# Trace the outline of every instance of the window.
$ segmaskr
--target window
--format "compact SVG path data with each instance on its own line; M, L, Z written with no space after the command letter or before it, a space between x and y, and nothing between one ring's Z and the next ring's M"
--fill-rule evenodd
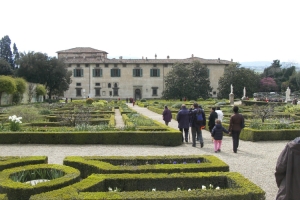
M73 64L68 64L68 67L71 67L72 65Z
M142 77L142 69L133 69L133 77Z
M90 65L89 64L85 64L85 67L89 67Z
M111 88L111 83L108 83L108 88Z
M152 96L157 96L157 93L158 87L152 87Z
M102 69L93 69L93 77L102 77Z
M81 92L81 88L76 88L76 96L82 96Z
M80 67L80 64L77 64L77 67Z
M207 69L208 77L210 76L210 71L211 70Z
M213 91L213 95L216 95L216 91Z
M106 96L106 92L104 91L102 91L102 96Z
M95 86L100 86L100 83L95 83Z
M111 77L120 77L121 76L120 69L111 69Z
M76 86L81 86L81 83L76 83Z
M150 69L150 77L160 77L160 69Z
M105 64L105 67L108 68L110 66L107 64Z
M153 67L157 67L157 64L153 64Z
M122 64L123 68L124 67L128 66L126 64Z
M136 67L140 67L140 64L136 64Z
M99 64L96 64L96 67L99 67Z
M74 77L83 77L83 69L74 69L73 74Z
M112 91L109 91L109 96L112 96Z
M114 64L114 67L118 67L118 64Z
M95 88L95 96L100 96L100 88Z
M163 67L168 67L168 64L163 64Z
M114 83L114 88L117 88L118 86L118 84L116 83Z
M118 96L118 89L113 89L113 96Z

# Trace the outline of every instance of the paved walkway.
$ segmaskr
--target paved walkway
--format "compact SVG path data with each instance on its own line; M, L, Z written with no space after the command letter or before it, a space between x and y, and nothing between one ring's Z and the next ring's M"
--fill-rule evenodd
M203 130L204 148L200 148L200 144L198 142L196 147L192 147L191 142L175 147L156 146L148 145L42 145L38 144L34 145L25 144L0 145L0 156L32 156L39 155L48 156L48 162L50 163L63 164L63 159L67 156L136 156L159 155L189 155L212 154L218 157L230 166L230 171L239 172L262 188L266 193L267 200L274 200L277 192L274 176L274 171L277 158L288 141L264 142L256 142L240 141L239 150L237 154L232 153L232 142L230 137L224 137L222 147L222 153L214 153L213 146L209 132ZM146 108L142 108L137 106L132 107L132 104L127 104L138 112L148 117L163 123L162 116L150 111ZM177 129L177 121L173 120L169 123L170 127Z

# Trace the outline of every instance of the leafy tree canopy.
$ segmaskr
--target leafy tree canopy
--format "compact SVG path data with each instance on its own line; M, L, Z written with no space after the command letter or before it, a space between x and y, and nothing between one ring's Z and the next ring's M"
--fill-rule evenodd
M278 89L278 87L274 79L270 77L266 77L260 80L260 91L263 92L268 92L277 91Z
M50 57L46 54L38 52L37 53L33 52L26 53L21 53L20 58L18 63L20 67L17 72L17 76L25 78L28 82L37 83L45 85L48 92L49 98L54 94L65 91L69 88L69 84L71 83L71 72L68 71L63 61L58 59L55 57Z
M260 75L253 70L245 68L240 68L240 64L236 63L225 67L224 74L219 80L218 87L219 92L218 94L218 98L228 98L229 95L231 91L231 83L233 87L233 92L235 96L235 98L242 98L243 96L243 92L244 86L246 89L246 96L252 96L253 94L254 93L258 91L259 85Z
M193 99L195 100L201 97L205 99L210 97L210 93L212 90L210 84L208 68L199 62L194 62L188 65L182 63L178 63L174 65L172 69L165 78L165 88L163 92L163 97L167 99L180 99L185 97L188 99Z
M7 61L2 58L0 58L0 75L12 75L13 73L13 72L10 65Z
M18 60L19 56L18 50L16 45L14 42L13 47L13 53L11 50L11 41L8 35L5 35L0 41L0 58L1 58L8 62L11 68L14 69L15 69L16 65L16 61Z
M9 76L5 76L1 75L0 78L0 106L1 104L1 99L2 95L4 92L8 94L11 94L15 92L17 87L16 88L16 83L14 79L13 78Z

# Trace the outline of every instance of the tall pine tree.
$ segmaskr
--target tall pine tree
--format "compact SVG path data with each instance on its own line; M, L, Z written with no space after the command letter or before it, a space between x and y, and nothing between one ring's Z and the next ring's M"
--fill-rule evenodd
M10 64L11 68L14 68L14 64L13 57L10 45L11 45L11 41L8 35L4 36L0 41L0 58L3 58L5 60Z
M13 63L14 61L13 67L14 69L17 68L17 63L20 57L18 50L18 49L15 43L13 45Z

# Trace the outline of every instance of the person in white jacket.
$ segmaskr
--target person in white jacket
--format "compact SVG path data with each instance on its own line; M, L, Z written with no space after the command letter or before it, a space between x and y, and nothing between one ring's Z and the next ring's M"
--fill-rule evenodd
M220 111L220 107L217 107L215 112L218 114L218 121L219 119L222 123L223 117L223 113L221 109Z

